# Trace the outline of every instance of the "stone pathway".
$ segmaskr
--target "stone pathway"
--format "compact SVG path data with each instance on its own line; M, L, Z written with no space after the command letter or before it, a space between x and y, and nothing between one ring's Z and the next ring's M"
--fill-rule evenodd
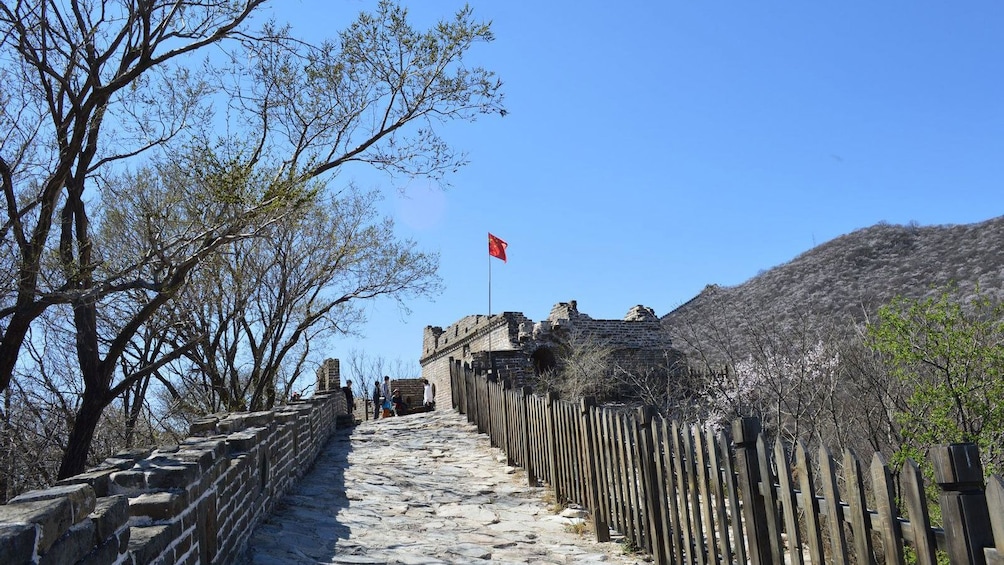
M588 528L574 525L578 520L555 514L544 501L546 489L526 487L525 474L505 465L504 456L462 416L449 409L429 413L365 422L352 429L339 430L321 453L313 469L254 532L243 560L244 565L305 564L385 564L423 565L465 563L587 563L636 564L644 561L640 555L624 555L618 543L596 543Z

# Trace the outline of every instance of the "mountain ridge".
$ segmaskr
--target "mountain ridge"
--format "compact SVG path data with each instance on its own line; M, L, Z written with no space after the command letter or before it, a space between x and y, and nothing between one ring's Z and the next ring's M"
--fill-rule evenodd
M749 323L750 316L788 330L797 325L822 333L850 331L854 325L870 319L880 306L899 296L910 299L919 299L939 293L953 283L963 299L979 287L982 294L996 300L1004 300L1004 215L977 223L922 226L881 223L845 234L823 243L782 264L761 272L743 283L727 287L710 284L695 297L660 318L674 337L674 344L688 354L700 346L697 328L717 327L719 332ZM736 344L739 353L750 344Z

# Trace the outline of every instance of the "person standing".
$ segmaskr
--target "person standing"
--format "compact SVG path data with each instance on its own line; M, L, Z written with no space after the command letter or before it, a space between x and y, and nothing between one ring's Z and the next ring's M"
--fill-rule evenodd
M354 399L352 389L352 381L347 379L346 385L343 389L346 401L346 407L348 415L352 416L354 411Z
M427 408L431 409L434 408L435 402L433 387L427 379L423 379L423 405Z
M383 405L383 409L389 411L392 409L392 404L391 400L392 396L390 387L391 385L389 376L384 376L384 380L382 386Z
M374 387L372 395L372 399L374 408L374 414L373 418L374 420L378 419L380 415L381 405L381 388L379 379L374 381Z

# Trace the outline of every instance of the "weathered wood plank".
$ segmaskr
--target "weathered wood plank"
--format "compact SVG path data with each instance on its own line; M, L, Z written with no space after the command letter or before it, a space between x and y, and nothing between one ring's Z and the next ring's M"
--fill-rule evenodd
M675 471L675 462L678 457L673 440L673 434L676 424L663 420L661 426L661 440L663 444L663 456L665 472L664 480L669 507L669 517L667 521L670 531L672 563L682 563L686 554L683 547L682 522L680 518L679 487Z
M708 458L707 452L709 447L705 445L705 436L698 425L693 425L691 431L694 441L695 464L696 470L695 476L698 484L700 510L706 542L705 549L709 563L718 563L720 557L713 514L714 501L712 499L709 479Z
M607 410L604 414L604 419L610 445L609 452L610 462L609 477L611 485L613 511L617 517L618 523L617 531L623 534L626 530L625 515L625 500L623 494L623 477L620 471L621 459L623 445L618 436L616 426L617 422L615 411Z
M627 479L629 488L630 512L635 534L634 541L638 548L647 549L647 542L645 528L645 521L642 515L643 503L640 488L638 442L638 423L632 414L625 414L624 418L625 424L625 435L628 443L626 452L627 458Z
M730 520L732 545L734 554L729 561L735 563L747 563L746 541L743 536L743 517L739 502L741 498L736 478L734 458L729 439L724 432L717 435L718 446L721 454L722 472L725 484L726 496Z
M645 521L648 552L660 563L664 563L662 528L661 526L663 505L658 494L658 485L660 481L656 474L656 466L657 452L655 440L654 421L655 409L649 405L638 408L636 415L638 422L641 479L640 483L644 506Z
M927 502L927 497L924 491L924 482L920 468L913 460L907 459L900 473L901 485L901 497L909 515L909 519L913 532L913 547L916 554L916 560L919 565L935 565L937 561L936 554L936 544L933 531L931 527Z
M781 527L779 517L777 494L774 483L775 478L770 459L769 451L766 447L764 434L760 433L756 441L757 454L760 470L760 490L763 496L768 535L768 542L771 546L771 553L775 558L775 562L780 562L784 552L781 536Z
M616 439L615 431L613 427L611 410L604 410L601 415L601 420L604 431L604 437L607 443L606 450L607 478L609 485L610 506L611 522L616 530L622 534L625 530L622 507L623 501L620 494L619 474L617 470L619 465L617 457L620 446Z
M839 492L835 463L829 451L824 447L820 447L817 458L820 469L823 498L827 508L827 514L826 518L829 537L829 544L830 550L829 555L831 562L837 565L848 565L848 550L844 527L844 516L843 507Z
M872 564L876 563L871 536L871 521L866 502L862 471L860 462L852 450L846 450L844 456L844 476L848 491L848 498L852 529L853 541L857 563L866 564Z
M606 463L606 449L604 437L604 431L601 425L601 413L605 410L600 407L590 411L590 415L593 432L593 441L597 467L597 486L598 506L595 512L601 515L609 527L612 523L609 506L609 499Z
M545 400L546 433L548 466L548 479L556 500L560 500L560 489L556 459L557 457L556 444L557 440L556 417L555 413L558 395L553 391L547 393Z
M880 523L881 536L886 563L892 563L901 564L905 563L903 547L902 530L898 517L895 500L896 499L895 486L886 459L881 453L874 453L870 469L875 500Z
M700 508L701 502L699 496L699 478L697 466L697 456L694 446L692 430L689 426L682 426L681 431L684 449L686 456L685 462L686 466L688 499L689 507L689 516L691 527L692 544L694 549L695 562L699 565L705 565L707 561L707 549L704 542L705 537L702 525Z
M936 482L941 490L939 498L950 560L952 564L967 563L982 565L985 561L984 547L993 546L994 542L984 485L983 467L977 445L970 443L963 443L936 447L929 452Z
M824 564L824 557L822 532L820 522L820 506L817 498L812 465L804 445L798 441L794 448L796 474L798 478L799 489L802 499L803 514L806 526L806 532L805 539L808 544L811 562L815 564Z
M580 428L583 464L584 470L583 478L587 492L588 507L593 519L594 531L597 541L606 542L610 540L608 524L600 511L598 476L595 448L593 441L592 413L595 409L595 400L591 397L581 398L580 411L581 424Z
M739 479L743 503L743 518L746 534L744 538L748 543L750 562L754 565L768 565L774 562L772 557L767 526L766 510L760 485L761 481L759 459L757 452L757 443L761 430L760 421L754 418L743 418L733 422L733 439L736 451L737 475Z
M710 428L705 430L705 443L708 453L708 467L710 482L710 494L706 504L712 506L713 522L712 531L717 531L718 549L715 563L719 558L724 562L732 562L733 558L731 548L729 523L725 489L722 478L722 453L718 444L716 435Z
M654 477L653 487L656 506L660 509L658 528L659 556L656 560L661 563L670 563L672 558L671 540L669 527L670 523L670 511L666 489L665 457L662 440L662 429L664 420L660 417L653 419L650 432L651 433L653 454L652 460Z
M802 538L798 522L796 493L792 483L790 466L782 443L779 438L774 445L774 462L777 470L778 488L777 492L781 504L787 541L788 555L790 556L788 561L794 565L803 565Z
M1004 479L997 474L988 479L986 494L991 523L992 534L995 541L995 547L983 549L988 564L993 565L1004 564Z
M672 426L672 437L675 455L675 466L677 481L677 494L682 540L686 563L695 563L697 559L695 552L695 535L692 529L690 508L688 498L689 491L688 486L687 460L689 455L684 448L681 438L681 426L674 422Z

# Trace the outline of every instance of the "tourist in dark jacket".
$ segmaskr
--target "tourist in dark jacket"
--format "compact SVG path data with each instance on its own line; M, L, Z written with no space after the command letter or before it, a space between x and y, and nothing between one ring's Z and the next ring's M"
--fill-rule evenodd
M378 419L380 414L381 408L381 388L379 379L376 379L374 385L374 390L373 388L372 398L374 409L374 420Z
M354 411L354 398L352 388L352 381L347 379L346 385L343 389L344 394L346 402L347 413L351 416Z
M392 396L392 403L395 416L402 416L406 412L407 406L403 400L399 389L394 389Z

